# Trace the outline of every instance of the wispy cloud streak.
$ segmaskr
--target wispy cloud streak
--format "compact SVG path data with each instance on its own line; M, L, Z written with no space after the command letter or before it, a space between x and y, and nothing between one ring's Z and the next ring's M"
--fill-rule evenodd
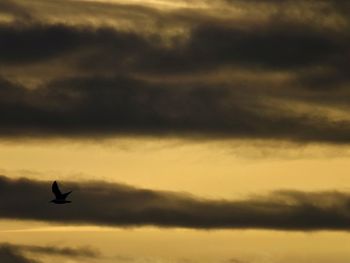
M56 256L74 258L80 257L85 258L95 258L99 257L98 252L89 248L77 248L46 246L26 245L22 245L7 243L0 243L0 261L6 263L39 263L43 261L36 259L43 255ZM28 256L28 251L32 255Z

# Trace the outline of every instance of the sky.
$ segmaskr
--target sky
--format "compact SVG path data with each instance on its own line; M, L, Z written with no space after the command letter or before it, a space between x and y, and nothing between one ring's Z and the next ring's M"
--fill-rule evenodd
M339 0L98 0L0 0L0 262L11 263L242 263L348 263L350 259L350 178L348 174L350 167L350 98L348 69L350 65L350 2ZM63 192L73 191L68 197L73 202L60 206L48 202L53 198L51 183L56 180Z

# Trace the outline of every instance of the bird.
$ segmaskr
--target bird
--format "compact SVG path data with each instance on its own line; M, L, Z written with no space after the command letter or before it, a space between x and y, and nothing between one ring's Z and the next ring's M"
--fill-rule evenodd
M71 203L71 201L66 200L67 196L73 191L70 191L66 193L62 194L60 190L56 181L54 181L52 185L52 192L54 193L55 197L56 198L50 201L51 202L57 204L62 204Z

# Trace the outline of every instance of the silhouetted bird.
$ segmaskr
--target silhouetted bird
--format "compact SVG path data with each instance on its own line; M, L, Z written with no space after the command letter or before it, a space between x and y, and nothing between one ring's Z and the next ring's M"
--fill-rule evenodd
M62 194L60 190L56 181L54 181L52 185L52 192L54 193L55 197L56 198L50 201L56 204L62 204L69 203L72 201L67 201L66 198L72 191L70 191L66 193Z

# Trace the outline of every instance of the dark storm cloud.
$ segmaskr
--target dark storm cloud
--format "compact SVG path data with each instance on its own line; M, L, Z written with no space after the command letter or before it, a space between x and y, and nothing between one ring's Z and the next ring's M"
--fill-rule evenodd
M226 25L220 23L202 24L195 26L191 31L187 42L177 45L173 48L163 49L148 49L149 53L142 54L134 65L135 69L148 72L170 72L175 73L217 69L226 66L236 66L249 69L259 68L270 69L288 69L293 70L318 65L333 65L337 61L339 56L346 55L349 49L349 34L339 35L300 23L295 23L281 20L271 22L265 25L241 29L230 24ZM100 57L107 57L106 54Z
M341 39L337 39L325 32L319 31L317 29L309 28L303 24L298 24L286 23L283 21L276 21L277 23L271 21L271 24L246 30L232 28L232 26L215 25L201 26L192 32L190 44L192 50L188 53L194 55L196 59L201 59L209 61L216 61L216 64L223 63L251 66L258 65L266 67L279 68L287 68L302 67L321 63L334 55L344 52L347 48L347 41Z
M73 183L61 185L62 190L74 190L70 197L73 202L63 206L58 206L47 202L51 199L50 182L37 181L26 179L13 180L6 177L0 177L0 218L27 219L69 224L91 224L122 227L151 225L161 227L182 227L200 229L265 229L310 231L323 230L350 230L350 197L349 193L333 192L314 192L284 191L274 192L267 196L258 196L236 201L200 199L183 193L168 192L139 189L124 185L99 182Z
M282 18L276 18L256 26L240 26L233 23L223 23L211 21L211 23L197 23L191 28L187 41L176 36L170 40L171 45L165 45L162 36L154 34L147 36L134 32L130 32L106 27L94 28L87 26L70 26L62 24L22 23L13 23L0 25L0 62L6 69L6 65L18 65L58 58L73 64L72 71L85 71L89 74L100 74L104 72L125 74L130 72L157 73L179 73L216 70L226 66L237 66L249 69L255 68L274 69L298 69L313 66L328 66L345 73L348 63L348 59L350 34L345 31L329 30L297 21L287 21Z
M162 33L149 35L141 34L142 30L123 30L112 28L69 25L63 22L59 24L45 23L45 21L8 23L0 25L0 63L4 65L20 65L24 63L33 63L54 58L59 58L68 63L73 63L72 73L82 71L88 74L119 73L127 74L131 72L152 73L173 73L171 74L216 70L226 66L237 66L248 69L257 68L280 70L297 70L314 66L333 68L337 71L346 73L349 65L349 45L350 41L349 26L344 29L338 28L331 29L324 26L322 20L327 15L326 10L320 11L315 19L304 20L297 16L293 18L286 18L283 14L288 11L288 4L299 5L300 11L307 8L298 1L286 1L284 5L277 1L247 1L248 5L254 6L256 2L273 4L279 6L278 10L265 22L254 21L254 17L247 20L225 20L218 18L207 18L203 15L195 15L181 10L184 14L173 12L166 15L154 9L137 6L109 5L98 3L84 3L79 2L67 3L83 10L100 10L101 6L108 10L116 10L131 11L137 9L141 17L145 16L156 18L156 24L163 23L170 27L177 21L182 21L192 17L192 21L186 26L189 31L188 38L178 36L166 41L172 45L164 44ZM346 4L340 1L326 1L328 6L333 6L337 15L347 11ZM325 78L321 76L312 76L311 83L316 77L316 82ZM313 4L317 6L317 1L306 1ZM16 3L17 9L23 10ZM237 4L243 1L232 1Z
M34 62L64 55L68 56L73 55L79 51L92 51L95 49L102 49L105 47L111 51L115 50L115 55L126 53L130 56L131 52L140 48L144 49L148 48L146 41L142 39L142 37L135 34L116 31L110 28L105 28L95 29L87 27L72 27L61 24L50 25L40 24L30 24L30 25L18 23L7 25L0 25L0 37L2 40L0 43L0 52L1 64L14 64Z
M332 121L326 118L317 116L295 115L287 111L276 114L270 113L273 109L263 103L260 97L256 100L249 93L242 93L240 89L235 90L225 86L212 87L204 84L186 86L158 85L123 77L109 78L95 78L69 79L50 83L47 87L34 90L28 90L18 85L2 80L0 84L0 120L1 125L0 132L2 137L31 136L42 137L51 136L108 137L118 135L163 136L178 136L206 138L257 138L280 139L299 141L346 143L350 140L350 123L343 121Z
M308 22L298 16L285 18L281 13L275 14L261 22L253 18L238 20L206 15L204 11L200 16L194 15L186 28L185 33L170 37L157 33L144 32L138 28L130 29L119 27L66 23L55 23L39 19L24 19L0 24L0 137L46 137L50 136L85 137L106 137L122 135L200 137L209 139L238 138L278 139L305 142L349 143L350 139L350 120L333 120L317 111L296 113L293 103L300 102L315 106L330 107L348 111L350 96L347 86L350 82L348 75L350 32L342 27L329 28L316 21ZM214 74L228 68L260 74L254 84L230 79L230 71L222 82L210 83L200 78L205 74ZM97 9L103 13L114 8L125 13L130 6L75 2L68 4L82 7L87 12ZM260 76L267 74L285 72L293 76L293 80L274 87ZM158 22L166 17L160 10L136 6L129 9L137 10L138 16L156 17ZM1 4L6 12L20 14L24 10L19 3L6 1ZM329 5L343 18L346 5L339 1L329 1ZM190 14L187 10L181 17L178 10L169 13L172 21L164 27L170 29L175 20L182 20ZM185 75L193 77L192 83L187 83L181 78ZM34 79L33 83L40 83L35 90L27 81ZM168 76L179 81L170 84L165 81ZM269 100L276 101L285 108L274 105ZM279 5L275 0L261 2ZM321 11L317 9L320 20L324 19ZM288 12L286 5L278 8ZM256 1L247 1L246 4L254 5ZM307 8L298 2L300 9Z
M302 67L326 63L348 51L349 35L338 35L302 24L294 24L281 21L276 24L272 23L254 28L242 29L237 27L220 24L199 24L191 30L188 41L181 41L177 38L172 39L172 47L166 47L159 36L154 35L146 37L136 33L119 31L111 28L103 28L77 27L60 24L52 25L35 24L25 25L15 23L11 25L0 25L0 56L2 65L34 62L61 56L77 56L77 65L91 69L113 68L115 71L168 72L176 73L190 71L206 70L229 65L237 65L243 67L258 67L262 66L276 69Z
M4 137L22 136L27 137L65 136L72 137L107 137L119 135L158 136L180 136L218 139L223 138L255 138L282 139L301 142L305 141L318 142L348 143L350 139L350 123L346 121L335 121L316 115L310 116L279 110L278 114L272 114L273 108L263 103L264 93L256 93L256 98L250 95L250 92L257 92L254 88L244 94L240 88L233 89L229 86L222 85L214 87L205 84L180 86L153 84L125 77L105 78L94 77L92 78L75 78L52 82L47 87L34 90L27 90L19 85L4 80L0 81L0 111L4 113L0 117L0 135Z
M0 262L9 263L40 263L39 259L34 259L33 256L36 258L40 255L60 256L65 257L73 258L78 257L90 258L94 258L98 257L98 253L93 250L89 248L77 248L77 249L65 247L42 246L28 245L21 245L6 243L0 243ZM28 252L32 254L32 256L27 256Z

